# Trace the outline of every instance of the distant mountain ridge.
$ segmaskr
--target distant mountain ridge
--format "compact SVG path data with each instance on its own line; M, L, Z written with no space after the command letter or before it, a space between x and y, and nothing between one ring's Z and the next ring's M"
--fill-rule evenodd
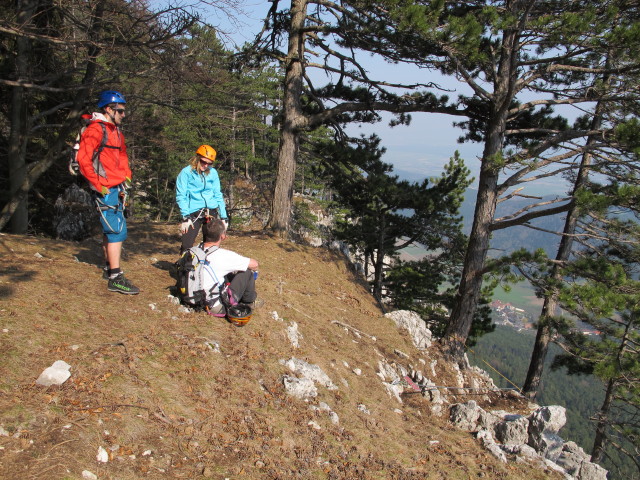
M510 253L521 248L532 251L542 247L549 256L555 256L560 236L523 226L517 226L493 232L490 244L489 256L494 257ZM513 213L534 202L547 201L554 199L557 195L547 195L538 200L515 197L498 205L496 212L496 218ZM470 233L473 221L477 194L477 189L468 189L460 209L460 214L463 219L463 230L466 235ZM535 219L530 223L534 226L548 231L557 232L561 231L564 225L565 215L557 215Z

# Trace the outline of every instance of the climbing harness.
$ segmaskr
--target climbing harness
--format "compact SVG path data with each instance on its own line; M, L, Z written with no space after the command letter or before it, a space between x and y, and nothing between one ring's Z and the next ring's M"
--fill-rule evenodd
M118 234L122 232L125 224L124 220L125 214L127 194L126 188L123 183L114 188L118 188L119 192L117 205L108 205L102 200L98 194L95 194L95 200L97 209L104 223L111 232L111 233ZM114 211L117 217L115 217L119 224L117 228L113 227L104 213L108 211Z
M197 211L191 213L184 218L186 218L191 220L194 224L197 220L203 219L203 223L207 223L213 219L217 219L220 218L219 212L219 208L211 209L205 207Z

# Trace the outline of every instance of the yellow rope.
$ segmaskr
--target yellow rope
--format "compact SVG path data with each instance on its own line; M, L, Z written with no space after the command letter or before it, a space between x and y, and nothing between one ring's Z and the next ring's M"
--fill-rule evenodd
M521 389L513 382L505 376L495 368L486 361L481 358L479 359L494 371L501 377L506 380L509 384L513 385L518 392L522 395L523 395L523 393ZM467 346L466 348L472 353L478 357L480 357L471 348Z

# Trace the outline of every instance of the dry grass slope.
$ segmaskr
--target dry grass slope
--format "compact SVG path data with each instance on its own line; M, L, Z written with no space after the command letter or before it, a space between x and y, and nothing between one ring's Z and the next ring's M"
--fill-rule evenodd
M181 313L167 298L174 281L170 274L179 242L176 225L131 223L123 265L128 275L142 290L141 295L130 297L108 292L99 268L100 248L98 237L79 243L0 234L2 266L0 281L0 424L9 436L0 436L0 479L80 479L85 469L102 479L469 479L482 478L529 479L560 478L524 464L501 464L481 448L470 434L454 430L444 419L431 415L427 401L419 395L405 395L403 405L386 393L377 374L381 357L407 365L438 359L439 381L445 382L450 374L435 347L427 353L415 350L409 338L383 317L361 282L354 277L342 258L328 251L279 241L257 231L233 232L225 246L260 260L259 295L266 301L244 329L202 314ZM319 387L318 399L308 403L286 395L281 378L289 373L283 361L295 357L320 366L338 387L337 391ZM72 366L70 379L61 386L43 387L34 383L41 371L60 358ZM285 332L294 321L303 337L294 349ZM333 424L326 412L309 408L323 401L339 416L339 425ZM344 322L376 338L357 336L333 322ZM110 455L108 463L98 463L95 456L102 445ZM396 349L409 354L409 361L393 353ZM356 408L363 403L370 415Z

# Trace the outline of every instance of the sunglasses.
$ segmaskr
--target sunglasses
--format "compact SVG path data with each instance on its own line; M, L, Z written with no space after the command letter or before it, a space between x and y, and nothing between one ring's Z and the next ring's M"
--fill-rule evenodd
M113 109L114 111L115 112L121 115L124 115L125 113L125 109Z
M210 167L213 163L214 162L209 162L201 158L199 160L201 164L207 167Z

